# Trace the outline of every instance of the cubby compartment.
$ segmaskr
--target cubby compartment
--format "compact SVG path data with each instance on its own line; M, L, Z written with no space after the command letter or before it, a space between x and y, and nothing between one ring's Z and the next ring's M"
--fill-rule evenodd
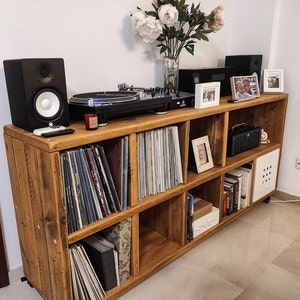
M248 125L254 125L260 127L266 131L270 140L270 143L279 143L282 141L284 126L285 119L286 103L283 101L275 101L271 103L263 103L259 105L252 106L237 110L230 111L229 118L229 124L228 128L231 129L235 125L245 123Z
M226 127L225 122L224 113L222 113L195 119L190 121L190 125L189 146L190 147L189 154L189 170L195 171L193 163L193 153L191 145L191 141L193 140L207 135L209 140L209 144L213 160L214 166L223 166L223 157L224 153L223 153L225 138L226 136L224 131Z
M80 274L84 269L87 275L94 279L92 285L94 290L98 295L106 293L109 291L112 292L116 288L126 283L131 275L132 224L131 218L128 218L84 238L69 246L70 256L71 272L72 278L78 278L77 284L73 283L73 293L77 295L80 294L80 286L88 286L84 278ZM88 288L86 290L92 293ZM82 283L79 285L78 282Z
M186 201L185 198L185 194L181 194L146 210L139 214L139 244L140 266L140 273L146 273L150 270L156 268L162 264L168 262L174 255L185 243L185 238L184 229L186 228L185 223L186 219L185 208Z
M221 200L220 196L221 194L222 183L221 176L212 179L191 189L189 192L195 196L212 203L212 205L218 208L220 208Z
M192 224L190 224L188 219L188 239L194 239L209 230L215 226L220 223L221 202L220 196L221 194L221 177L219 176L202 184L195 187L189 191L189 197L193 197L192 206L193 204Z
M179 123L171 126L167 126L137 133L136 137L137 161L137 177L138 201L141 202L147 197L161 193L175 187L180 184L183 184L186 179L183 170L183 163L186 150L187 128L186 123Z

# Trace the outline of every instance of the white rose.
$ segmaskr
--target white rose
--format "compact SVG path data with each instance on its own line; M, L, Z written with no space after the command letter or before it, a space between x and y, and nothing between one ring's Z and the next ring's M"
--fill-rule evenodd
M160 7L158 12L160 21L168 27L171 27L175 25L178 20L178 11L173 5L169 4L165 4Z
M223 27L224 23L224 19L225 11L224 7L221 5L217 6L212 12L212 14L214 17L214 18L213 22L209 26L212 31L215 32L219 30Z
M145 14L141 11L138 11L133 14L132 13L131 20L132 28L134 32L138 32L139 26L140 26L140 22L146 18Z
M143 19L139 19L136 25L136 30L143 39L143 41L147 43L155 41L162 32L162 28L160 22L155 17L151 16L147 16Z

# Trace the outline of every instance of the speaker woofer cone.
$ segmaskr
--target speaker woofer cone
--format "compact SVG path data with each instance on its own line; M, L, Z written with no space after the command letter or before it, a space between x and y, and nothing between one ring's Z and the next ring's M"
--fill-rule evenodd
M42 89L35 97L33 103L34 110L38 117L44 119L52 119L58 117L62 109L62 104L61 100L59 96L55 91L43 90Z

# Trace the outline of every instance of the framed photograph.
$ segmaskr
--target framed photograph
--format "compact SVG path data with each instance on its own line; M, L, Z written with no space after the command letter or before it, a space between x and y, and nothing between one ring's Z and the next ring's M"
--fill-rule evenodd
M192 140L192 145L196 164L197 172L198 173L200 173L214 167L210 148L208 136L204 136L199 138Z
M283 70L281 69L265 69L264 72L264 92L283 92L284 90L284 81Z
M232 94L232 99L243 100L253 99L260 96L259 81L256 73L252 75L246 76L241 76L231 77L230 79Z
M220 82L211 82L207 83L200 83L195 85L195 107L196 109L200 109L214 106L219 105L220 99Z

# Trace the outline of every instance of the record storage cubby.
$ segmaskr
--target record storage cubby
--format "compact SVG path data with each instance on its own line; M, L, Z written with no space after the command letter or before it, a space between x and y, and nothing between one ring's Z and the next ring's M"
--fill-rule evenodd
M227 102L227 97L221 98L220 105L203 109L186 108L169 111L163 115L145 114L109 121L107 126L94 131L86 131L84 121L76 121L69 126L75 130L74 134L49 138L38 137L12 125L3 126L18 231L24 272L27 279L44 299L72 299L72 287L70 266L69 245L131 217L131 265L129 279L121 285L109 290L104 299L115 299L146 278L195 246L221 228L276 192L276 187L254 202L250 200L250 205L228 216L219 215L219 223L190 241L187 240L187 196L190 191L212 203L215 208L222 209L224 173L251 162L253 166L252 176L255 177L256 159L282 147L286 109L289 95L283 93L263 94L258 99L232 104ZM62 151L117 138L124 136L129 136L129 160L128 207L120 212L114 213L75 232L68 234L66 208L64 203L60 157ZM138 201L137 180L137 133L172 125L178 126L183 183L161 193L145 197L142 201ZM226 157L227 136L229 128L240 123L245 123L262 127L269 134L270 144L264 144L231 157ZM214 165L212 168L199 174L195 170L191 158L191 140L208 135Z

